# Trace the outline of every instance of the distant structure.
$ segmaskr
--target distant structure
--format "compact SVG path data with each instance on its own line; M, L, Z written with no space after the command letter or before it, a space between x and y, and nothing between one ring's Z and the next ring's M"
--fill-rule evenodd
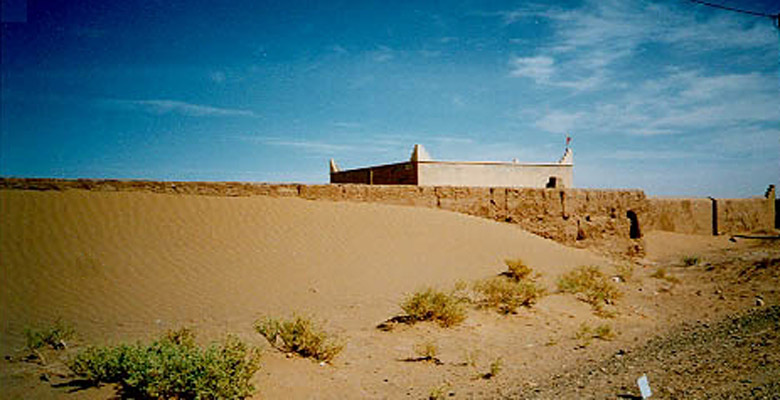
M330 183L335 184L351 183L356 184L383 185L453 186L502 187L555 188L573 188L573 154L568 144L561 159L556 163L547 163L535 164L512 162L482 162L434 161L422 145L415 144L409 161L349 170L340 170L334 160L330 159Z

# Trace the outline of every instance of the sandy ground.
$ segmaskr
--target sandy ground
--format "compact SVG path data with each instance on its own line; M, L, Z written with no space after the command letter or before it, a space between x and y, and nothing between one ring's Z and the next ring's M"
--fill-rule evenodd
M170 329L187 325L208 341L232 332L265 350L262 370L256 375L257 398L426 398L437 390L452 398L570 397L588 383L576 382L573 393L551 383L568 371L577 371L621 351L631 351L689 321L718 321L731 312L754 308L759 295L765 307L779 303L777 267L751 269L759 260L780 256L778 245L654 232L646 235L647 257L634 263L632 278L619 284L624 296L616 306L616 318L601 319L574 296L554 293L557 276L579 265L598 265L611 276L624 261L610 260L583 250L569 248L524 232L516 226L443 211L381 205L254 197L241 198L85 191L44 192L0 190L0 311L0 352L12 358L0 362L0 398L107 398L113 395L111 387L73 391L64 376L48 383L39 379L42 372L54 377L63 369L54 363L46 366L16 361L25 328L59 318L72 323L80 334L75 346L145 339ZM464 324L448 329L425 323L382 333L374 326L400 312L398 304L405 294L428 285L448 289L458 280L476 280L501 273L504 258L521 258L541 274L541 281L551 293L532 308L507 316L473 308ZM295 312L309 314L346 340L347 346L331 365L323 366L305 359L289 358L269 346L250 326L262 315L288 316ZM618 337L585 345L575 335L581 325L609 324ZM414 355L414 346L424 341L435 342L443 365L399 361ZM636 389L602 385L594 397L613 397ZM477 378L500 358L502 371L491 380ZM663 265L677 282L649 277ZM694 254L702 260L694 267L682 267L681 257Z

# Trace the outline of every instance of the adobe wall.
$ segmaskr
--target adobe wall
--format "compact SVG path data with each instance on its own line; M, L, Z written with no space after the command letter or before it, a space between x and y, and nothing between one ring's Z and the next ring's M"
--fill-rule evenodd
M611 245L618 252L641 253L641 241L628 240L630 223L626 215L628 210L634 210L642 224L646 207L645 194L638 190L617 191L603 190L467 187L439 186L335 184L325 185L273 184L230 182L175 182L96 180L18 179L0 177L0 189L49 190L80 189L98 191L140 191L156 193L225 196L243 196L262 195L276 197L297 197L310 200L351 201L435 208L516 224L533 233L567 244L579 247Z
M408 162L401 163L335 172L330 174L330 182L336 184L346 184L350 183L355 184L388 185L414 185L418 184L418 175L416 163Z
M637 255L642 254L642 241L630 238L632 223L629 214L635 215L640 233L652 230L708 235L712 234L712 202L708 199L648 199L642 190L545 189L529 188L343 184L317 185L228 182L168 182L146 181L33 179L0 178L0 189L39 190L59 190L78 189L98 191L138 191L155 193L223 196L248 196L295 197L312 200L351 201L434 208L517 224L528 231L576 247L598 247L614 253ZM770 198L740 199L718 199L718 230L722 233L734 233L773 229L775 221L775 202L773 191Z
M713 220L713 200L700 198L688 199L654 198L648 199L647 222L647 229L684 233L689 234L713 235L713 223L719 234L731 234L760 231L766 231L774 229L775 221L775 207L774 192L771 198L723 199L714 199L717 217Z
M550 177L556 177L558 181L558 187L567 188L573 187L573 168L571 164L540 164L536 165L528 164L447 162L439 161L419 161L418 184L422 186L454 186L477 187L514 187L545 188Z
M718 227L718 231L726 233L750 232L759 231L770 231L774 229L775 216L774 201L774 196L770 199L759 198L737 199L717 199Z
M657 230L689 234L712 235L712 200L699 198L695 199L657 198L648 198L647 230Z

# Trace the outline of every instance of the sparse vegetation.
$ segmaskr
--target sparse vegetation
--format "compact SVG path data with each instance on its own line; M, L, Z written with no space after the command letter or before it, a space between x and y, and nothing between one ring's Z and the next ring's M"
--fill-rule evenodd
M75 336L75 330L71 325L64 322L58 318L55 322L48 326L40 328L29 328L25 330L26 348L29 351L34 352L46 346L56 350L67 348L67 342Z
M401 360L408 362L429 362L438 365L443 365L443 362L437 357L438 353L438 347L434 341L430 340L425 341L421 342L414 345L413 349L417 357L411 357Z
M451 295L454 299L460 303L468 303L472 302L469 282L463 280L459 280L455 282L453 290L451 291Z
M524 306L528 307L532 305L544 294L544 290L534 282L522 280L518 281L499 276L475 282L473 287L478 296L478 304L484 307L493 308L504 314L515 313L519 307Z
M464 351L464 362L460 365L466 366L470 366L474 368L476 368L477 359L479 355L479 350L477 349L473 349L475 350L468 351Z
M428 340L416 344L414 347L414 350L417 355L422 358L431 360L435 359L438 354L438 348L435 342Z
M528 266L520 259L506 259L505 263L509 270L503 274L517 281L528 280L533 272L533 270Z
M680 281L677 277L670 275L667 274L667 271L665 267L659 267L654 273L650 275L650 277L658 279L665 280L673 284L680 283Z
M617 276L621 278L625 282L633 281L634 265L630 263L624 263L620 264L616 267L617 271Z
M449 327L458 324L466 318L466 311L462 304L464 302L454 295L445 293L432 288L428 288L417 292L410 295L402 302L401 307L412 322L425 321L436 321L440 326Z
M343 348L341 341L320 328L309 318L295 315L292 320L284 320L273 318L266 318L256 321L254 326L257 332L264 336L271 345L282 351L295 353L307 358L312 358L319 361L330 362Z
M581 300L593 306L598 311L603 311L603 305L613 304L622 295L616 285L612 282L595 266L582 266L565 274L559 278L557 284L560 292L578 294L582 296Z
M204 349L196 344L192 332L186 329L171 332L149 345L138 344L101 347L90 347L79 353L67 364L74 373L95 385L106 383L114 383L119 385L124 396L135 398L219 399L240 399L250 396L254 391L251 379L260 367L260 354L258 350L248 346L233 336L228 336L221 344L214 344Z
M613 340L616 335L611 326L607 324L602 324L592 328L584 322L574 337L581 342L580 345L584 347L590 345L592 339L598 339L608 341Z
M499 358L497 358L490 364L488 372L480 375L481 379L491 379L495 377L499 374L503 367L503 360L500 356Z
M430 390L428 398L430 400L438 400L446 398L447 394L450 388L450 385L446 383L435 387Z
M687 255L689 256L684 256L682 259L683 265L688 266L688 267L698 265L700 261L699 257L695 255Z

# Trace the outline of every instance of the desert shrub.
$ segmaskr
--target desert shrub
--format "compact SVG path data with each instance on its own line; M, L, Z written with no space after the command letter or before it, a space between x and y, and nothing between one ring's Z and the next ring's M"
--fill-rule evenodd
M283 351L295 353L307 358L312 358L319 361L329 362L343 349L343 345L339 339L321 329L309 318L296 315L290 320L284 320L273 318L267 318L256 321L255 326L256 331L266 338L271 345Z
M504 261L509 270L505 274L505 275L517 281L525 280L530 278L533 271L530 267L525 264L521 259L508 259Z
M454 300L460 303L471 303L472 301L470 287L471 286L469 282L464 280L459 280L455 282L453 289L450 293Z
M655 272L650 275L650 277L658 279L665 280L671 283L679 283L680 281L677 277L670 275L667 274L667 270L663 267L659 267Z
M598 310L605 304L612 304L622 295L615 284L611 281L595 266L582 266L565 274L558 279L557 286L561 292L568 293L578 294L582 295L582 300L593 306Z
M260 367L260 355L257 349L249 347L234 336L229 336L221 343L211 345L205 349L196 344L193 333L186 329L171 332L148 345L141 344L98 347L90 347L78 353L67 365L73 372L96 385L103 383L117 383L125 395L136 398L219 399L240 399L250 396L254 391L251 379Z
M536 283L530 281L507 279L504 277L499 276L478 281L474 283L474 290L478 295L478 304L484 307L493 308L504 314L514 313L519 307L524 306L528 307L534 304L538 298L542 296L544 292L542 288L538 287Z
M682 258L683 265L688 266L693 266L697 265L700 261L699 257L695 255L687 255Z
M596 339L608 341L613 340L616 335L609 324L602 324L592 328L583 322L575 336L580 341L582 346L588 346L591 342L592 339Z
M25 330L26 348L30 351L35 351L47 346L53 349L64 349L66 346L66 342L75 336L75 330L71 325L64 322L58 318L55 322L48 326L37 328L28 328Z
M462 304L464 302L454 295L445 293L432 288L428 288L409 295L401 304L401 308L412 321L434 321L444 327L449 327L457 324L463 321L466 317L466 311Z
M593 336L595 338L603 340L611 340L615 338L616 334L612 330L611 326L606 324L601 324L594 329Z

